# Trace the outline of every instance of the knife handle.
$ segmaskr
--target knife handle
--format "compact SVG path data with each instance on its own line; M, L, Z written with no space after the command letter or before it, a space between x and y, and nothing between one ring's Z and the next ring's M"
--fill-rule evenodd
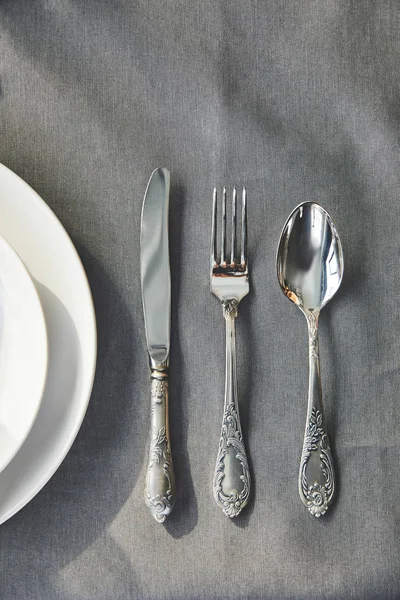
M149 459L146 476L145 497L146 505L157 522L162 523L173 509L176 497L175 480L170 445L168 410L168 369L157 369L151 368L151 426Z

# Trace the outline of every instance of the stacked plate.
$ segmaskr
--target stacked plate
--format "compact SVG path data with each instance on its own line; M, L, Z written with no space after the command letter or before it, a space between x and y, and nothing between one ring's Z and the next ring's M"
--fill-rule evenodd
M75 438L85 414L93 383L96 358L96 325L92 299L86 275L74 246L61 224L43 200L23 181L4 166L0 165L0 468L0 524L11 517L37 494L59 466Z

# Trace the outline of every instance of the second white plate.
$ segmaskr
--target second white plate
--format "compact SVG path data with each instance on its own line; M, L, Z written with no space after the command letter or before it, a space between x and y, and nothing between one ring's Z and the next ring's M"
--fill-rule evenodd
M10 462L24 442L35 420L42 398L46 378L47 364L47 341L45 321L38 294L29 274L19 257L4 238L0 236L0 472Z

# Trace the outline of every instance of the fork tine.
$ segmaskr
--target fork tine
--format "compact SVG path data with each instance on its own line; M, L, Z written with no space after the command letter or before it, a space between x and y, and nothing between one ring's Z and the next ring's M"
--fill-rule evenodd
M223 188L222 209L222 225L221 248L221 264L227 263L226 262L225 248L226 244L226 187Z
M241 263L244 267L247 262L247 196L245 187L243 187L242 198L242 238L241 259Z
M236 255L236 215L237 193L236 187L235 186L233 190L232 209L232 226L231 249L231 264L234 264Z
M212 268L216 264L217 260L217 243L216 230L217 208L217 190L214 186L213 195L212 224L211 247L211 262Z

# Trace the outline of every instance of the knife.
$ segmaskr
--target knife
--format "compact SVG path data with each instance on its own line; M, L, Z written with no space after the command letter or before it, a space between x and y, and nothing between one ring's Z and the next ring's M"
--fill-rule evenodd
M143 203L141 223L140 252L142 299L150 368L151 390L151 424L149 457L146 475L145 496L146 504L156 521L162 523L171 512L175 503L175 480L171 453L168 412L168 376L170 341L170 317L171 293L168 235L168 217L170 182L170 172L164 168L158 168L153 171L147 186Z

